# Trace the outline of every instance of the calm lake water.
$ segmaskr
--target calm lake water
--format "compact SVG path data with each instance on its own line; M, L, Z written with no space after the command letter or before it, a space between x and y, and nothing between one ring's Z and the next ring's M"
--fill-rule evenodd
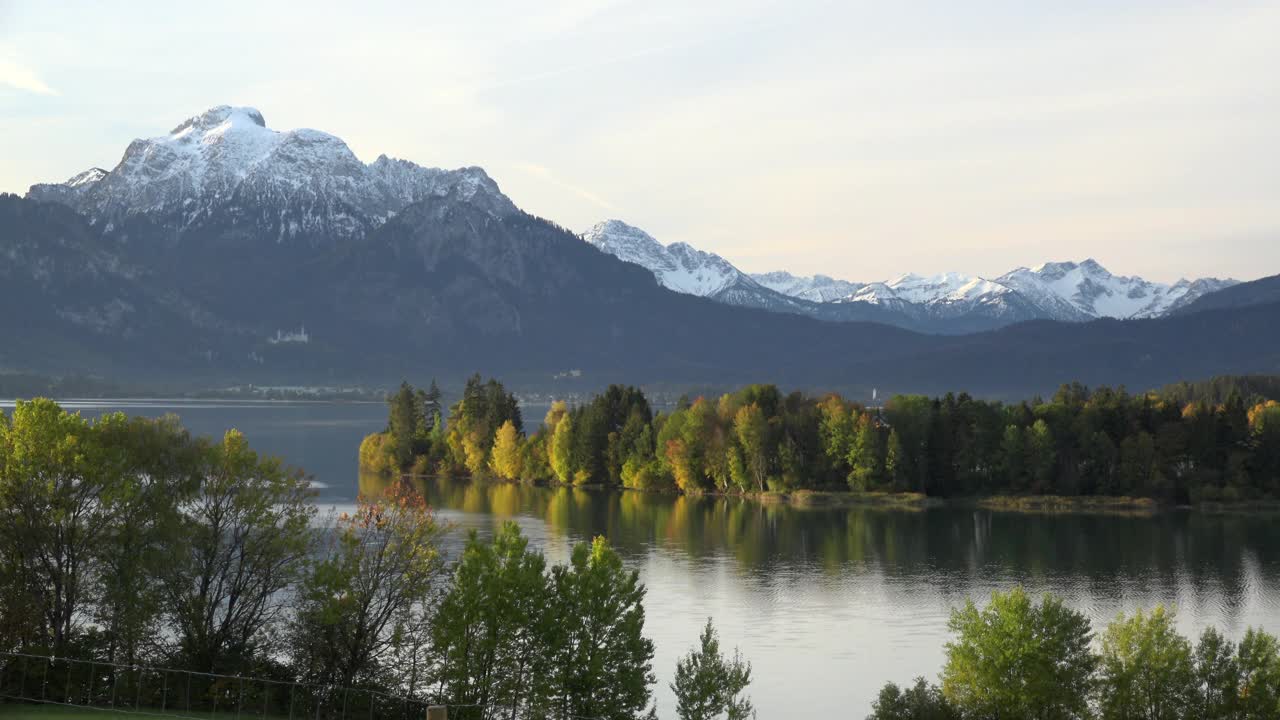
M807 509L724 499L705 499L444 481L421 485L433 505L458 528L449 544L455 551L468 528L488 534L504 520L515 519L552 562L566 559L570 546L600 533L608 537L647 584L647 633L657 642L659 716L674 717L668 684L677 657L693 644L706 617L713 616L726 646L738 645L754 667L753 695L761 718L863 718L884 681L908 682L917 674L935 678L942 664L948 611L968 598L1021 584L1036 592L1053 591L1100 624L1121 612L1158 603L1176 603L1183 632L1194 633L1212 624L1237 637L1250 625L1280 633L1280 516L1218 516L1176 511L1151 517L1026 515L950 508L919 511L876 509ZM356 450L362 436L385 425L385 408L379 404L127 401L68 403L91 416L108 409L150 415L176 412L195 433L220 434L230 427L240 428L257 449L279 455L314 474L324 505L348 506L359 491L377 492L379 482L357 477Z

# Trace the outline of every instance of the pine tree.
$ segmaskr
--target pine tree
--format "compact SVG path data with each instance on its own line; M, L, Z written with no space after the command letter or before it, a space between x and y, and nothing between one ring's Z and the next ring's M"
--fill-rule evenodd
M727 659L721 654L719 640L710 618L699 638L699 648L677 661L674 683L670 685L677 702L677 713L681 720L712 720L724 715L730 720L744 720L755 715L752 703L742 693L751 682L751 667L736 650L732 659Z

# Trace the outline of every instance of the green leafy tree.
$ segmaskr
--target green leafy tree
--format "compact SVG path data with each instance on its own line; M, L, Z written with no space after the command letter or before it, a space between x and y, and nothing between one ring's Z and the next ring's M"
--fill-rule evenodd
M1063 719L1088 717L1096 658L1090 652L1091 631L1088 620L1081 614L1065 607L1061 601L1048 595L1035 605L1020 587L1005 593L993 592L990 603L980 610L970 599L962 609L953 611L949 625L956 638L947 644L942 689L946 698L968 718L1024 718Z
M854 416L841 398L835 394L827 396L819 405L820 415L819 431L821 436L823 451L832 462L838 472L843 471L846 475L850 472L849 459L854 441L856 429Z
M741 450L745 468L755 490L763 492L768 474L769 455L768 440L768 424L760 407L751 403L739 409L734 419L734 432Z
M1024 445L1027 455L1025 465L1028 473L1032 491L1038 493L1052 493L1056 455L1055 443L1049 425L1042 419L1038 419L1027 431Z
M1000 470L1003 486L1018 492L1024 491L1027 486L1026 449L1024 433L1015 425L1010 425L1005 428L1000 449Z
M78 414L65 413L53 400L38 399L17 403L10 421L0 426L0 545L12 571L12 578L39 611L42 631L32 639L46 645L53 654L64 656L86 617L95 581L96 557L111 531L121 477L112 463L104 462L106 450L97 441L90 424Z
M313 545L310 524L315 512L308 481L296 470L285 468L278 459L259 457L240 432L231 429L220 443L205 445L198 463L199 485L191 497L182 500L179 541L173 542L163 577L166 614L172 624L177 656L190 668L208 672L238 672L268 652L269 630L281 617L285 606L285 591L292 587Z
M1121 720L1140 718L1148 720L1176 720L1185 716L1194 706L1193 682L1195 674L1190 643L1177 632L1173 624L1173 613L1158 605L1150 614L1139 610L1130 617L1121 616L1108 627L1101 640L1099 702L1102 718Z
M552 657L546 677L546 711L553 717L588 717L622 720L645 717L651 700L651 687L656 680L652 671L653 643L644 636L644 589L637 572L624 570L620 556L599 536L591 543L574 547L569 565L555 567L552 572L552 614L556 621L548 643Z
M699 640L699 647L677 661L674 681L669 685L676 698L677 713L681 720L712 720L723 715L729 720L745 720L755 715L750 700L742 694L749 685L751 678L751 665L744 661L736 650L731 660L721 654L718 636L709 618Z
M1274 636L1250 627L1237 647L1237 663L1240 670L1240 693L1242 700L1243 717L1253 720L1280 717L1280 644Z
M549 652L546 640L553 618L549 583L542 554L530 550L517 524L508 521L490 542L482 542L473 530L454 573L454 578L431 621L430 633L437 666L437 679L449 703L476 707L459 709L461 717L488 718L530 717L543 704L544 680L548 671Z
M908 474L909 466L906 460L906 453L900 436L895 429L891 429L887 441L887 445L885 454L884 475L892 490L899 491L905 491L909 489L910 478Z
M1149 494L1159 489L1164 482L1161 474L1154 439L1149 433L1141 432L1125 438L1121 445L1120 460L1120 481L1121 491L1127 494Z
M886 442L882 442L883 434L871 414L863 413L857 417L853 438L850 444L847 459L850 469L847 480L851 490L864 491L877 489L887 480L898 486L899 481L905 484L905 477L899 477L900 459L903 452L899 436L891 430Z
M915 685L903 689L893 683L888 683L883 687L873 705L873 712L866 720L960 720L961 715L946 699L938 687L929 683L922 677L917 679Z
M1228 720L1241 717L1242 707L1240 667L1236 657L1234 645L1213 628L1208 628L1202 635L1194 650L1195 698L1192 713L1197 717L1207 720Z
M93 427L101 449L98 462L108 476L115 478L111 507L111 521L97 552L98 566L94 617L106 641L106 657L113 661L134 665L162 632L163 589L158 580L165 568L167 546L181 542L179 505L195 485L199 449L172 414L157 420L114 413L101 418Z

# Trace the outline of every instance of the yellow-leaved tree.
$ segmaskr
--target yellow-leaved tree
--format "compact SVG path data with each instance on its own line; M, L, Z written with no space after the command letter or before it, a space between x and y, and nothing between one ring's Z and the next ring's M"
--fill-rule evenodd
M561 483L573 483L573 470L571 461L572 419L567 415L558 420L551 438L550 462L553 472Z
M519 435L512 421L507 420L496 430L491 455L490 466L496 476L506 479L519 479L521 472L521 452Z

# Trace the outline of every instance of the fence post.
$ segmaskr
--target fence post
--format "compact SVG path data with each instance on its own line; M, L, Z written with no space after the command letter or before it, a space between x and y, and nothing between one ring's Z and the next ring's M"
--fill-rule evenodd
M447 706L429 706L427 709L427 713L426 720L448 720L447 715Z

